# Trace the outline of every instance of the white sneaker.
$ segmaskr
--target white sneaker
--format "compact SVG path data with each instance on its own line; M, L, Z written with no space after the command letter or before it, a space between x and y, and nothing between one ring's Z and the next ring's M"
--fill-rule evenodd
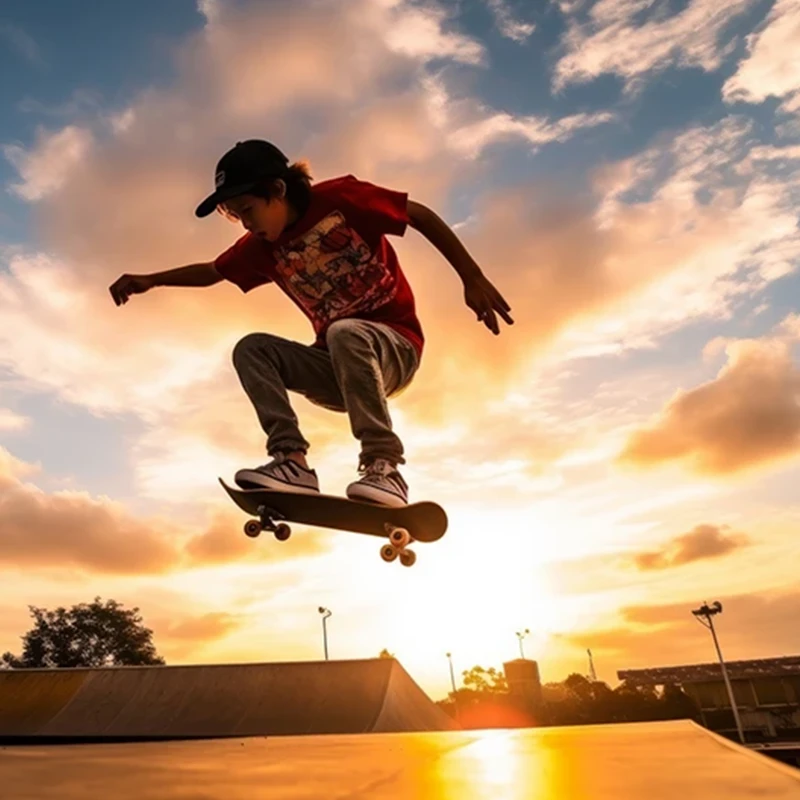
M394 465L384 459L376 459L367 465L359 468L362 477L348 486L346 492L349 499L396 507L401 507L408 504L408 486Z
M238 471L235 476L235 482L243 489L263 489L302 494L319 494L319 481L315 471L303 467L282 453L278 453L269 463L250 469L243 469Z

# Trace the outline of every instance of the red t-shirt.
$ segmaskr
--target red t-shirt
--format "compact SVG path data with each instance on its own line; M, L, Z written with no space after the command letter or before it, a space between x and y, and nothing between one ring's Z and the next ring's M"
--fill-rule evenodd
M337 319L354 318L383 323L393 328L410 340L421 356L424 338L416 313L414 296L394 250L386 239L387 234L402 236L409 221L407 211L407 194L383 188L348 175L311 185L312 197L306 213L273 243L248 232L214 260L218 272L245 292L264 284L275 282L310 319L316 335L315 346L324 348L327 328Z

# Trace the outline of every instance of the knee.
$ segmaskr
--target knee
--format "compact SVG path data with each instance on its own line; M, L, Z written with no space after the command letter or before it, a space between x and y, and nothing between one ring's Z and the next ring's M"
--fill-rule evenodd
M246 335L237 342L232 351L232 361L237 370L241 368L243 364L251 361L254 357L263 358L273 352L276 337L265 333L251 333Z
M364 326L359 320L351 319L342 319L333 322L329 327L326 333L326 342L329 350L334 351L340 349L351 349L358 344L365 344L369 342L369 338Z

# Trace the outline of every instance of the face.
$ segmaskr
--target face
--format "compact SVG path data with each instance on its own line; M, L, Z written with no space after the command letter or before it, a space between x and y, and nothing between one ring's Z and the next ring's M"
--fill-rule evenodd
M261 197L246 194L230 199L220 207L222 212L229 220L240 222L246 230L261 238L275 242L290 221L290 210L284 195L268 200Z

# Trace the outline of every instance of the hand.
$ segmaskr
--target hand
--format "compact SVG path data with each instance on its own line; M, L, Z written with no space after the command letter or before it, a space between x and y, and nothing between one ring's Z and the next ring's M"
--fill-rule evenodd
M468 307L476 313L477 320L484 323L488 329L496 335L499 335L499 326L495 312L500 315L507 324L512 325L514 321L509 314L510 306L486 277L480 272L465 281L465 301Z
M124 274L113 283L109 288L112 297L116 305L119 306L127 302L131 295L144 293L150 289L155 285L150 275L138 275Z

